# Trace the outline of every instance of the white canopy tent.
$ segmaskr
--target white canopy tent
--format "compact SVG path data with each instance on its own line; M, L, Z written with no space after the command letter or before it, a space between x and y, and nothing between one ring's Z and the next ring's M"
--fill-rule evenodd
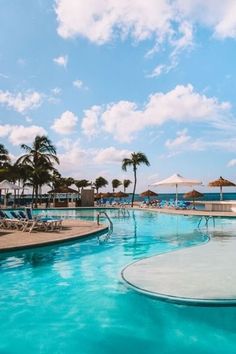
M198 180L194 179L189 179L182 176L178 174L175 174L165 179L155 183L154 183L150 185L155 187L160 186L175 186L176 190L176 205L178 201L178 186L187 186L202 185L202 182Z
M21 189L21 188L13 183L12 183L7 180L4 180L0 182L0 190L5 190L4 206L7 206L7 196L8 190L14 190L14 192L17 190Z

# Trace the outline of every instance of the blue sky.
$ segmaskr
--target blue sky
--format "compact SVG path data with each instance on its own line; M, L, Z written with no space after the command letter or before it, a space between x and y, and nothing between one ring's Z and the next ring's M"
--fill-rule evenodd
M236 65L236 4L234 0L219 1L187 0L132 0L128 2L124 0L89 0L85 2L75 0L41 1L19 0L1 1L0 23L0 140L8 149L14 159L21 154L20 143L30 144L36 134L47 134L56 145L61 162L59 169L63 175L92 180L101 175L110 181L114 178L130 178L133 174L121 172L121 160L134 151L143 151L148 157L152 167L140 167L138 191L145 189L149 184L177 172L187 177L200 179L205 183L220 176L236 181Z

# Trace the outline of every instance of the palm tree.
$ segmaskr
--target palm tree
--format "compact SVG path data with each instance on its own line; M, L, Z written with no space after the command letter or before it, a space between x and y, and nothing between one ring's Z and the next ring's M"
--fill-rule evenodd
M81 180L75 180L74 183L78 189L78 190L80 194L80 189L82 189L91 185L91 182L87 181L89 180L83 179Z
M8 154L8 150L5 148L3 144L0 144L0 168L5 167L10 163L10 159Z
M16 163L24 165L29 167L29 177L28 179L32 185L33 189L32 196L33 200L35 194L35 207L37 207L39 188L44 184L49 183L51 174L54 170L54 163L60 164L56 154L56 149L48 137L44 136L36 136L31 147L25 144L22 144L21 147L26 153L18 159Z
M100 176L101 177L99 177L95 180L94 185L95 188L97 193L98 193L99 189L108 185L108 181L104 178Z
M55 169L52 174L51 177L51 184L50 186L53 190L58 188L58 187L62 185L62 183L61 179L62 179L61 175L58 170Z
M127 188L128 188L131 183L132 185L132 181L128 179L124 179L123 181L124 193L125 193Z
M0 144L0 180L3 180L8 178L8 172L10 164L10 159L8 153L8 151L3 144ZM1 189L0 191L0 204L1 202Z
M114 193L116 188L118 188L121 184L122 186L122 182L121 181L117 179L113 179L112 182L113 193Z
M137 177L137 167L142 164L145 164L146 166L150 166L149 160L148 159L144 153L140 152L134 153L136 152L132 153L131 154L130 158L124 158L122 162L122 169L125 171L127 171L127 167L131 166L133 167L134 179L134 185L133 190L131 207L133 207L135 191L136 191Z
M71 177L61 177L60 180L60 185L63 186L70 187L73 183L74 185L75 180Z

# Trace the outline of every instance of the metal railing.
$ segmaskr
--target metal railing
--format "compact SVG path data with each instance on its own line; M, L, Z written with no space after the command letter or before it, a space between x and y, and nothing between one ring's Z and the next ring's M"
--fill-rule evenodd
M120 207L118 210L118 217L129 217L130 215L130 213L128 209L124 207Z
M215 220L214 216L208 215L210 216L205 215L207 216L202 216L199 221L198 225L198 229L199 228L203 220L205 220L205 226L208 227L209 221L210 220L212 220L214 228L215 226Z
M97 225L100 225L100 217L102 214L105 215L105 216L109 223L109 230L112 231L113 231L113 224L110 218L107 213L108 212L102 211L101 211L97 213Z

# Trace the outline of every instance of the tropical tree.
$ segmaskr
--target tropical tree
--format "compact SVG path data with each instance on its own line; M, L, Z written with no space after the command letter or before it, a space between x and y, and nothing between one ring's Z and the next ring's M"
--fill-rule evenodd
M79 190L87 187L91 185L91 182L87 181L89 180L83 179L81 180L75 180L74 183L78 189L79 193L81 191Z
M6 167L10 162L10 159L8 151L3 144L0 144L0 168Z
M60 186L64 186L68 187L72 185L72 183L73 185L75 181L74 180L72 177L60 177Z
M61 175L58 170L55 169L52 174L51 177L51 187L53 190L57 188L62 185L62 183L61 179L62 179Z
M133 152L129 158L124 158L122 162L122 169L125 171L127 171L127 167L131 167L133 168L134 178L134 183L133 190L131 207L133 207L135 193L136 189L137 179L137 167L142 164L145 164L146 166L150 166L149 160L148 159L145 154L141 152L136 152L138 153Z
M123 182L124 194L126 191L126 190L130 185L131 183L132 185L132 181L128 179L124 179Z
M0 144L0 180L3 180L8 178L8 172L10 164L10 157L9 159L8 151L3 144ZM1 202L1 189L0 191L0 204Z
M37 207L39 190L44 184L49 183L51 179L51 175L55 169L54 168L54 163L60 164L56 154L56 149L49 138L45 136L36 136L31 147L25 144L22 144L21 147L26 153L18 159L16 163L24 166L28 166L28 171L29 175L27 179L33 188L32 196L33 200L35 195L35 207Z
M112 182L113 193L114 191L115 193L115 189L117 189L121 184L122 186L122 182L121 181L117 179L113 179Z
M104 178L100 176L101 177L99 177L95 180L94 185L95 188L97 193L98 193L100 188L106 187L108 185L108 181Z

